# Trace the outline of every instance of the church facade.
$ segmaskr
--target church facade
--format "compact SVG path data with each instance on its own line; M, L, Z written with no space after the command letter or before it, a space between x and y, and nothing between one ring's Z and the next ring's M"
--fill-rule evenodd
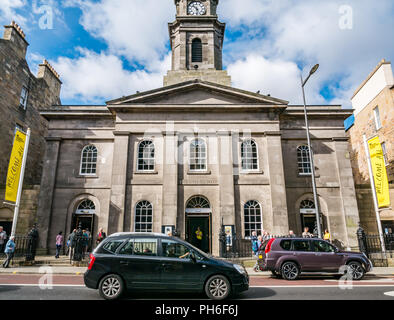
M183 238L215 255L219 255L219 232L223 226L239 238L248 238L253 230L260 233L264 230L276 235L285 235L291 230L300 235L305 226L314 229L315 217L303 107L289 105L287 101L231 87L231 78L222 67L222 53L225 25L219 21L216 12L218 1L198 1L176 0L176 21L168 25L172 50L172 68L164 78L164 87L110 101L104 106L55 106L40 113L48 120L49 126L38 210L41 248L50 248L58 232L69 233L80 223L94 234L102 227L109 234L122 231L159 232L176 231ZM323 228L329 230L334 241L344 247L357 248L356 230L359 220L354 184L343 122L352 112L337 106L308 106Z

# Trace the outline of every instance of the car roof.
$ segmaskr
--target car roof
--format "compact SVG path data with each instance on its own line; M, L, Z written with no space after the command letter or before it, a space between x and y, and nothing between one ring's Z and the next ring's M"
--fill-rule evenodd
M156 237L171 238L175 238L162 233L144 232L117 232L119 233L115 233L108 236L109 238L116 237L128 237L132 236L137 237Z

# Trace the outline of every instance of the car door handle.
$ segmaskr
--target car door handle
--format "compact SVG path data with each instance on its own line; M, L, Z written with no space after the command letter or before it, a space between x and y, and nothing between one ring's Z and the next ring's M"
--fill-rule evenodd
M120 264L123 265L129 265L129 262L127 261L120 261Z

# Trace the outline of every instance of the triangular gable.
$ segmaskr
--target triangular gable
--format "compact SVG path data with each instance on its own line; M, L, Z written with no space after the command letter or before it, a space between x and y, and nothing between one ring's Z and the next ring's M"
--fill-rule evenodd
M120 105L148 103L149 104L248 104L287 105L287 101L282 100L267 96L214 83L203 81L197 79L195 80L181 83L132 95L107 102L108 105Z

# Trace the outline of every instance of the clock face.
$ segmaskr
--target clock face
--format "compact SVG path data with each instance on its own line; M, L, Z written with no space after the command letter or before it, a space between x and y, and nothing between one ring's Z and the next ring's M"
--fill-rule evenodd
M203 15L207 12L206 11L205 5L198 1L193 1L195 2L191 2L188 7L188 14L191 15Z

